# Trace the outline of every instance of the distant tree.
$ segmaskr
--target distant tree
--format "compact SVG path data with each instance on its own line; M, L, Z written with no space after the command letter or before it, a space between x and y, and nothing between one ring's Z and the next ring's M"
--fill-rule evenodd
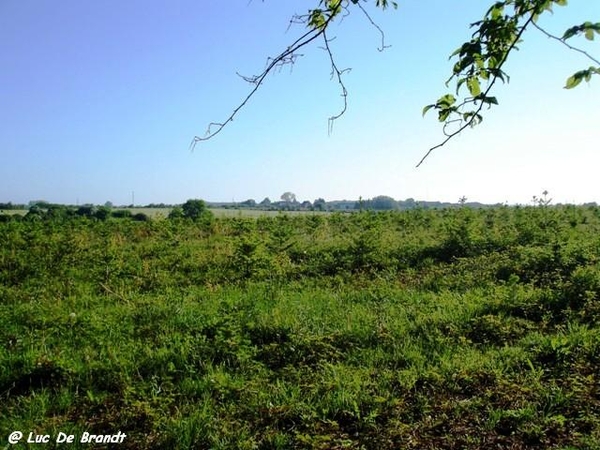
M51 204L48 202L44 200L31 200L28 204L29 207L37 206L39 208L43 209L47 209Z
M402 202L398 202L401 203L400 206L406 209L413 209L417 207L417 204L414 198L408 198Z
M369 205L371 209L378 210L393 210L398 208L398 204L394 198L387 196L377 196L370 200Z
M190 199L185 202L182 206L183 216L194 220L198 219L202 217L212 216L212 213L208 209L205 202L199 199Z
M305 210L309 210L312 209L313 206L311 202L307 200L305 201L304 201L300 204L300 208Z
M285 192L280 197L282 201L288 204L295 204L297 201L296 196L294 193L290 192Z
M271 200L267 197L261 201L259 205L263 207L267 207L271 205Z
M322 198L318 198L313 202L313 206L314 210L319 211L325 211L326 209L326 201Z
M113 204L111 201L107 201L104 203L104 207L109 208L107 209L112 209L114 205Z
M256 207L256 201L252 199L248 199L240 203L240 205L247 207Z

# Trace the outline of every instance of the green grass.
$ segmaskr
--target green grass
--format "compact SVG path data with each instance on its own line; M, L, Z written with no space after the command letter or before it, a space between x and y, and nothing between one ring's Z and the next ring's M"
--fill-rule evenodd
M149 221L72 219L65 222L43 220L0 222L0 425L2 446L12 430L42 434L127 433L122 448L312 449L599 448L600 284L600 209L565 207L438 211L219 218L212 221L158 220ZM90 448L76 442L69 448Z

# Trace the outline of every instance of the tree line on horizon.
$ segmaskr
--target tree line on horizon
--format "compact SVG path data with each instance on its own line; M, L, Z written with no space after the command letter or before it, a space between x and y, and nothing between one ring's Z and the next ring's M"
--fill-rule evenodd
M327 201L322 198L317 198L313 202L309 200L299 201L293 193L285 193L279 201L272 201L268 196L259 202L251 198L240 202L213 202L202 200L208 208L239 209L274 210L291 211L337 211L360 210L398 210L411 209L419 207L426 208L437 208L464 205L475 207L493 206L477 202L466 203L460 198L458 202L424 201L418 201L413 198L408 198L404 200L397 200L390 196L380 195L366 200L361 197L357 200L337 200ZM42 200L33 200L25 204L6 202L0 202L0 211L23 210L54 210L62 208L67 208L77 211L82 215L90 215L90 211L139 208L170 209L181 207L186 204L152 203L144 205L137 205L131 204L115 206L112 202L108 201L103 204L96 204L88 203L81 205L55 203ZM188 202L197 199L189 199Z
M184 211L197 208L188 205L198 202L202 202L200 209L245 209L269 211L285 211L346 212L366 210L380 211L408 210L418 208L433 209L461 207L482 208L499 206L503 204L486 204L478 202L470 202L463 196L456 202L428 201L421 201L410 198L403 200L397 200L390 196L380 195L366 200L361 197L357 200L337 200L327 201L322 198L317 198L312 202L308 200L298 201L296 195L290 192L285 192L278 201L271 201L268 196L259 202L251 198L240 202L210 202L198 199L189 199L182 204L151 203L144 205L136 205L132 204L115 206L112 202L108 201L101 205L88 204L76 205L53 203L43 200L33 200L25 204L21 204L9 202L0 202L0 215L4 211L27 210L29 214L34 216L43 214L48 217L77 216L94 217L100 219L105 219L109 217L122 218L133 218L137 220L146 220L150 218L142 212L136 212L129 211L134 208L159 209L170 209L169 217L191 217ZM534 196L532 200L533 205L543 204L547 207L550 202L544 197ZM583 206L596 206L596 202L588 202Z

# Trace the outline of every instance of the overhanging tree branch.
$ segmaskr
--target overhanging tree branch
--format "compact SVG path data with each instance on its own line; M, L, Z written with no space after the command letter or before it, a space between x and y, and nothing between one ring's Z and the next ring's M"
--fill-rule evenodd
M314 41L321 36L325 36L326 29L336 16L338 12L336 8L330 10L328 15L322 22L317 24L313 23L315 17L314 10L306 16L294 15L289 23L308 23L311 28L296 40L282 52L274 58L269 57L267 60L267 66L263 72L257 75L248 77L240 75L244 80L254 85L254 87L244 99L233 111L227 119L223 123L211 122L208 126L204 137L195 136L190 145L190 150L193 150L198 142L206 141L212 138L218 134L234 119L237 114L248 102L255 94L261 86L267 77L274 69L287 65L293 65L298 57L297 52L301 49ZM329 50L329 55L333 66L338 73L338 79L341 74L335 66L332 53ZM346 103L347 92L342 82L343 95ZM217 127L215 131L212 131L213 127Z
M436 103L425 106L423 114L432 109L438 110L438 120L443 123L444 140L429 149L416 166L420 166L433 151L441 147L468 127L472 127L483 121L482 112L485 105L489 107L499 103L490 94L498 79L506 83L510 77L502 70L508 58L517 47L525 30L532 24L548 37L559 41L570 49L579 52L598 65L576 72L567 81L566 88L572 88L596 74L600 76L600 61L584 51L568 44L565 40L577 35L583 35L592 41L595 33L600 34L600 23L588 22L569 28L561 38L550 34L536 23L537 18L557 5L566 6L566 0L495 0L482 19L470 25L476 28L471 39L454 52L450 57L459 56L447 84L456 78L456 96L464 84L470 93L458 102L453 94L445 94ZM191 150L199 142L208 140L220 133L255 94L264 82L267 75L277 68L294 65L300 55L297 51L321 37L331 64L331 78L337 80L343 99L343 106L338 114L329 117L327 131L331 134L333 122L346 113L348 92L341 76L350 69L339 70L329 44L333 40L327 36L328 27L335 17L345 18L350 12L351 5L358 7L368 20L381 34L381 45L377 50L382 51L387 47L383 31L373 20L361 3L367 3L371 0L318 0L318 8L308 10L308 14L292 16L289 27L294 24L304 24L310 29L274 58L268 58L265 70L259 74L249 77L238 74L242 79L254 85L249 93L224 122L210 122L204 137L195 136L190 145ZM385 9L389 6L397 7L396 2L389 0L372 0L376 7ZM459 128L452 132L447 129L457 124ZM463 110L469 105L474 105L472 110ZM485 89L480 88L482 83L487 85Z
M488 72L479 72L478 77L485 73L484 78L491 74L492 76L487 87L483 93L478 92L480 83L474 84L471 77L475 77L473 68L469 71L466 78L459 78L457 85L457 92L464 81L468 84L470 92L478 94L467 98L459 106L453 106L454 98L446 103L443 99L449 99L448 95L444 96L435 104L424 107L423 115L431 108L440 109L440 120L445 123L444 127L450 123L465 122L455 131L446 135L445 139L440 143L430 148L416 165L417 169L433 151L443 146L467 128L479 124L482 119L481 112L485 105L497 104L495 97L488 96L498 79L504 80L505 75L502 68L526 29L534 21L537 11L533 8L528 11L529 16L512 40L506 49L502 51L502 58L493 64L493 70L488 69ZM452 114L459 114L462 107L470 102L475 104L480 103L474 111L463 113L461 118L455 119L447 119ZM460 75L463 68L460 60L455 67L454 72L448 81ZM465 44L461 48L461 55L466 46L471 45L479 46L480 42L476 40ZM480 63L473 58L469 63L479 66L484 63ZM482 31L481 26L475 34ZM466 56L472 57L465 52Z
M269 58L266 69L259 75L248 77L240 76L246 81L254 85L254 87L239 105L233 111L227 119L223 123L211 122L208 126L205 137L195 136L190 145L190 149L193 150L198 142L209 140L221 132L228 123L232 122L239 111L243 108L259 89L268 75L276 68L288 64L294 64L296 57L296 52L315 40L325 32L325 28L319 30L311 29L299 38L284 51L274 58ZM215 131L211 131L213 127L217 127Z
M559 41L570 49L580 52L600 66L598 60L582 50L567 44L564 40L582 33L587 39L592 40L595 33L600 34L600 23L586 22L568 29L561 39L547 32L535 22L541 14L552 10L553 5L565 6L566 0L506 0L495 2L488 10L483 20L473 23L477 28L470 41L462 45L451 57L458 55L458 61L454 66L452 75L448 81L456 78L456 90L457 96L462 84L466 85L471 95L455 106L456 98L450 94L443 95L435 104L427 105L422 114L433 108L438 110L438 120L444 123L444 133L446 137L441 143L429 149L417 165L418 168L434 150L441 147L468 127L479 124L482 120L481 112L485 104L490 106L497 103L496 98L488 95L498 79L504 80L507 76L502 70L503 65L514 50L525 30L532 24L547 36ZM577 72L568 79L565 88L573 88L583 80L588 80L595 74L600 75L600 67L592 67ZM450 134L446 133L447 125L460 122L460 127ZM471 102L476 105L480 102L475 110L463 112L463 108ZM480 81L487 81L488 85L485 91L481 94ZM507 14L508 8L513 9ZM523 25L518 23L524 20Z
M321 0L319 5L325 5L324 9L317 8L309 10L308 14L292 16L288 28L295 24L303 24L308 26L309 30L297 39L276 57L268 57L265 70L258 75L248 76L238 75L245 81L254 85L252 89L239 105L234 109L224 122L211 122L208 126L204 137L194 136L189 147L192 151L199 142L210 140L222 131L246 105L262 85L268 75L278 68L288 65L293 66L300 55L296 52L322 36L324 40L324 49L327 53L331 64L331 78L336 80L340 87L344 105L339 113L328 118L328 132L331 133L333 122L346 112L348 104L347 100L348 92L342 80L342 75L350 70L349 68L340 70L337 65L329 44L333 39L327 37L326 31L333 20L339 16L343 19L349 14L349 7L350 3L360 8L370 22L381 33L381 47L377 50L382 51L389 46L385 44L383 31L372 19L365 9L359 4L359 0ZM376 5L384 9L390 5L397 7L396 2L385 0L377 0Z

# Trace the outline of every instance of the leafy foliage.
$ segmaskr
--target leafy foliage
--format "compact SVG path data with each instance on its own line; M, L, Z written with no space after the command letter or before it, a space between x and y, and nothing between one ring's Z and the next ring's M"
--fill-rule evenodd
M489 95L498 79L504 83L509 82L509 75L502 69L512 51L516 49L526 29L532 25L547 35L563 42L578 34L584 34L587 39L592 40L595 32L600 32L600 24L588 22L568 29L560 40L544 30L537 23L541 15L552 11L554 5L565 6L567 0L506 0L496 2L488 9L483 19L470 24L475 29L471 39L460 46L449 58L458 58L453 67L452 74L445 84L455 81L456 95L460 95L462 88L466 86L467 92L459 101L451 94L446 94L432 104L425 106L423 114L432 109L438 110L438 120L444 123L444 131L446 138L442 143L432 148L421 161L419 166L434 148L438 148L467 127L477 125L483 121L482 108L498 104L497 98ZM567 45L569 48L579 51L599 65L575 73L568 79L565 87L569 89L575 87L583 80L589 81L592 75L600 73L600 63L588 54ZM449 125L456 125L451 131Z
M210 214L208 210L204 201L197 199L189 199L181 206L183 217L189 218L193 220L197 220L198 219L205 215Z

